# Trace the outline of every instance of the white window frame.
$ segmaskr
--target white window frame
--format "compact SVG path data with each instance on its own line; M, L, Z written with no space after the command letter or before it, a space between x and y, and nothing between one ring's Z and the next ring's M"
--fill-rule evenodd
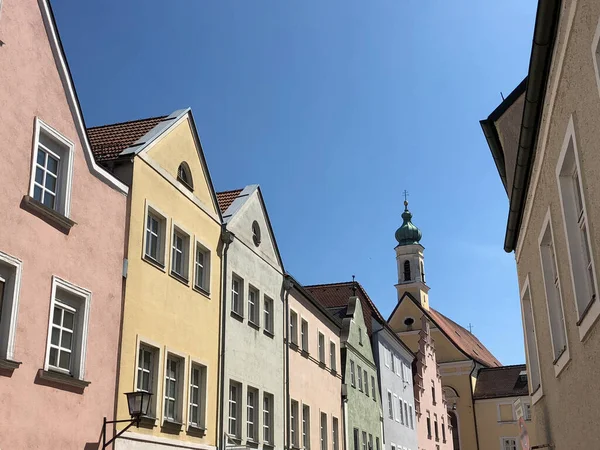
M142 259L159 266L161 270L166 271L166 256L165 254L166 250L168 222L169 222L168 216L147 201L145 202L145 211L143 228ZM159 222L158 247L158 259L154 258L146 252L148 227L147 229L148 214L154 216Z
M0 342L6 344L0 350L0 359L13 360L14 356L16 334L22 272L23 262L17 258L0 251L0 279L5 285L1 307L0 315L3 319L0 323Z
M384 356L384 360L385 366L389 368L390 366L390 361L389 363L390 356L390 352L386 346L383 346Z
M311 445L310 438L311 424L310 409L310 405L303 403L302 408L301 431L300 429L302 440L302 448L305 450L310 450Z
M506 440L510 440L515 442L515 446L512 447L516 450L520 450L520 442L519 437L501 437L500 440L500 445L501 443L500 449L503 450L511 449L508 447L506 447ZM513 445L511 444L509 443L509 445Z
M328 420L327 413L320 411L320 419L319 423L320 427L320 450L328 450Z
M571 115L556 168L556 176L560 199L563 223L567 244L569 266L573 291L575 296L575 306L578 320L577 324L580 341L584 340L600 315L600 301L598 301L598 285L588 217L577 143L574 127L573 117ZM582 211L578 212L577 197L579 197L582 205ZM587 242L583 242L584 229L586 228ZM577 186L574 186L574 175L577 176ZM588 257L590 261L586 261Z
M377 399L376 394L375 375L371 375L371 395L374 401L378 400Z
M251 442L258 442L259 420L259 408L260 394L258 389L248 385L247 384L246 391L246 439ZM254 395L254 400L252 404L250 403L249 398L250 394ZM250 419L250 413L252 409L252 422ZM253 428L252 432L250 429L251 425Z
M185 230L184 228L172 221L171 232L171 238L169 250L170 257L169 274L177 279L186 283L189 283L190 277L190 252L191 244L194 240L192 234ZM175 256L174 258L175 244L175 234L181 235L179 236L183 238L182 266L183 275L174 270Z
M304 352L309 353L309 325L307 320L303 318L301 318L300 324L301 346L301 350ZM304 325L306 325L306 330L304 329Z
M271 446L274 442L274 417L275 413L274 409L275 403L273 394L264 391L262 397L262 429L263 443ZM268 410L265 407L265 401L267 401Z
M395 420L393 397L393 396L391 391L387 390L388 411L388 418L391 420Z
M210 294L211 266L211 251L202 243L196 239L194 255L194 288L201 291L205 292L206 294ZM198 268L200 265L198 261L198 256L199 252L203 254L204 263L202 267L203 275L201 280L198 279Z
M230 308L231 312L239 316L239 317L243 317L244 313L244 279L238 275L232 272L230 295ZM238 307L234 309L234 293L237 294L237 301ZM234 282L238 281L239 287L238 291L234 291Z
M330 366L332 371L335 372L337 371L337 359L336 355L337 347L335 343L331 339L330 341Z
M367 397L369 397L370 396L369 387L368 373L367 373L366 369L363 369L364 387L364 392Z
M249 283L247 291L248 315L248 323L253 325L260 328L261 305L260 296L260 290ZM253 299L253 301L250 300Z
M353 360L350 360L350 377L351 385L352 387L356 387L356 381L355 368L355 364Z
M165 351L165 358L163 370L163 385L162 406L161 411L163 422L170 422L183 423L183 413L184 397L186 390L184 387L188 385L188 381L186 376L188 369L186 366L187 361L185 356L166 348ZM177 363L175 409L175 417L171 418L167 416L165 409L167 392L166 386L167 380L167 374L168 362L170 359L175 360Z
M290 432L291 446L294 448L299 448L299 439L300 435L299 424L299 416L300 412L299 410L300 406L298 401L291 399L290 402Z
M232 379L230 379L228 389L228 414L227 429L230 436L236 439L241 439L242 432L241 431L241 423L243 418L242 409L243 405L242 398L242 383ZM234 384L236 390L234 401L231 397L231 389ZM232 434L231 425L232 417L235 421L235 429ZM235 416L231 416L232 404L235 404Z
M325 347L325 336L322 332L318 331L318 352L319 362L324 365L326 364Z
M70 217L73 170L74 150L76 145L59 132L47 124L36 116L34 126L34 141L29 189L29 197L34 198L34 188L37 159L37 155L40 143L40 133L45 133L52 139L56 140L63 148L65 155L58 155L59 161L56 198L55 201L59 208L50 208L66 217ZM67 168L60 167L66 160ZM55 156L55 152L49 151Z
M339 420L336 416L332 416L332 427L331 425L332 433L331 435L332 439L332 450L339 450Z
M533 312L533 303L528 273L520 293L522 318L524 337L527 366L529 391L531 394L532 404L536 404L543 395L542 381L539 356L539 343L537 339L535 316ZM534 386L535 379L532 375L533 367L537 371L537 375L539 386ZM531 317L531 330L528 324L528 313ZM527 335L530 331L532 335ZM536 348L532 348L532 343ZM529 312L526 311L529 307Z
M50 307L48 317L47 339L44 369L46 371L56 369L49 365L53 314L56 303L61 303L56 299L57 290L63 290L79 299L81 307L77 314L79 319L77 319L82 321L73 337L74 342L76 342L78 347L76 356L79 361L75 361L71 363L72 370L71 375L80 380L84 380L85 374L85 369L87 345L87 340L89 325L89 317L91 305L92 292L53 275L52 279Z
M362 369L360 365L357 364L356 367L357 373L358 387L359 391L363 391Z
M393 405L394 419L396 422L400 422L400 416L398 412L399 399L397 395L395 394L393 394Z
M207 394L208 396L207 386L208 366L194 359L190 358L188 366L189 367L188 382L189 391L188 394L188 407L187 411L188 415L187 419L188 423L188 427L198 428L198 429L206 430L207 401ZM199 421L197 422L192 422L192 418L191 409L194 404L192 402L192 388L196 385L193 385L193 370L196 369L200 371L200 384L198 387L199 399L200 403L197 404Z
M522 401L523 407L523 416L525 421L531 421L532 419L532 412L531 407L532 407L531 403L527 401Z
M265 331L274 336L274 300L270 297L264 294L263 299L263 313L264 327Z
M136 336L136 346L135 373L133 383L133 391L138 391L137 385L138 383L138 365L140 348L143 347L152 352L153 362L152 363L151 381L152 395L150 399L150 403L148 415L157 418L158 416L159 400L162 394L162 386L160 373L160 369L162 362L163 350L161 346L144 337Z
M549 207L538 238L538 245L540 257L540 265L543 277L548 318L548 322L551 338L551 347L553 351L555 377L560 374L570 360L568 337L566 329L566 322L564 314L564 305L560 273L558 273L558 263L556 255L556 248L551 218L550 208ZM553 286L555 286L558 293L558 299L554 300L560 308L560 318L564 334L565 347L561 354L559 349L555 349L554 336L555 330L553 330L551 313L550 296L554 294ZM550 243L553 249L553 261L546 256L543 247L549 245L544 242L548 233ZM547 271L552 269L556 270L556 280L551 280L547 279ZM554 268L545 266L544 261L548 264L554 264Z
M297 346L298 344L298 318L299 316L297 312L291 309L290 310L289 322L289 327L290 343Z
M399 415L400 422L403 426L405 423L403 405L403 399L400 397L398 397L398 401Z

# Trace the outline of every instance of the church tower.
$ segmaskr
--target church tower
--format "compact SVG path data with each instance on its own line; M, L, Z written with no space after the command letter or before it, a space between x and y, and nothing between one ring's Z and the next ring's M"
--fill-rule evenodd
M403 222L396 232L395 237L398 243L395 249L396 254L398 277L398 281L396 285L399 301L406 292L410 293L422 306L425 310L429 310L428 294L429 288L425 282L424 259L423 251L424 247L419 243L423 234L411 221L412 215L408 209L408 203L405 199L404 204L405 208L402 216Z

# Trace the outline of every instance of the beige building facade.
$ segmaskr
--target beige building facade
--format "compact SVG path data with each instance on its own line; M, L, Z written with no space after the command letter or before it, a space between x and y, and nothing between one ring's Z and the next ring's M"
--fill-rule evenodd
M514 251L517 266L527 358L533 421L537 430L531 436L531 445L552 445L555 450L597 448L600 435L596 423L600 407L596 357L600 348L597 320L600 315L600 304L598 300L597 273L600 209L594 206L600 201L600 184L597 174L600 167L600 154L597 147L600 136L600 75L598 54L600 38L600 3L594 0L540 1L538 8L528 78L481 124L510 201L509 215L504 247L507 252Z

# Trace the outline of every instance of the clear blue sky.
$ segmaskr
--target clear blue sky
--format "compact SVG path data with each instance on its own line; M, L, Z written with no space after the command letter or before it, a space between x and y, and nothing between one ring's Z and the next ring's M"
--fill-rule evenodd
M402 191L407 188L414 223L422 229L431 305L466 327L472 322L474 332L505 365L525 362L514 256L502 250L508 202L478 122L488 115L526 74L531 46L536 0L473 1L421 0L232 1L184 0L105 0L101 1L53 0L56 17L88 126L162 115L187 106L192 107L216 190L225 190L255 183L261 184L286 269L305 284L347 281L354 273L387 318L396 303L395 229L401 224Z

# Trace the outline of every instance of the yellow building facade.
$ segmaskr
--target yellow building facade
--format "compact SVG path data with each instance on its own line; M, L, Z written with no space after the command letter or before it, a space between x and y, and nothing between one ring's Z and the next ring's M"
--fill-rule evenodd
M124 275L124 304L116 419L129 417L125 393L140 390L152 393L150 411L138 428L133 427L114 443L116 449L170 448L214 448L216 444L218 383L219 320L221 291L221 218L212 184L190 110L181 110L168 116L94 128L88 131L97 160L130 186L128 234Z

